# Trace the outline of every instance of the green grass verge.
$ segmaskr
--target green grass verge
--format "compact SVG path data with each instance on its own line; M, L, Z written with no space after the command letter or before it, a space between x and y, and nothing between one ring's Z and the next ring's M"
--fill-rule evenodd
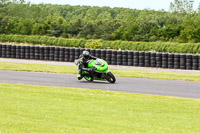
M179 80L198 81L200 81L200 74L190 73L185 73L167 72L149 71L136 70L120 69L110 69L113 74L118 77L128 77L145 78L164 79ZM40 72L44 72L59 73L63 73L76 74L77 72L77 67L75 66L65 66L55 65L37 64L32 64L18 63L14 63L0 62L0 70L4 70L21 71L25 71Z
M96 132L94 133L103 132L113 133L120 132L156 132L160 133L179 132L200 132L200 100L157 96L116 92L112 92L100 90L78 89L73 88L51 87L33 86L27 85L5 84L0 83L0 104L1 102L0 111L0 132L13 132L17 133L26 132L57 132L73 132Z

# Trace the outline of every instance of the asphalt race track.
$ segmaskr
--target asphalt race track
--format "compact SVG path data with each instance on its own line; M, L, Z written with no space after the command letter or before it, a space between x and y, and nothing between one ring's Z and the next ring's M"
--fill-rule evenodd
M167 80L157 79L153 79L133 78L117 77L117 81L115 84L111 84L106 82L95 81L93 82L89 82L84 79L80 81L77 80L76 75L68 74L54 74L50 73L32 72L10 71L1 71L0 69L0 83L26 84L32 85L51 86L67 87L80 88L96 89L110 91L115 91L131 93L148 94L158 95L165 96L173 96L178 97L189 98L200 99L200 82L192 81Z

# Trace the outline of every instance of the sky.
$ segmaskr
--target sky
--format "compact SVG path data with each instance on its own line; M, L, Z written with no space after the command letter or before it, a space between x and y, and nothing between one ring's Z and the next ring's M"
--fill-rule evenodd
M160 10L164 9L165 11L169 11L170 3L171 2L175 1L173 0L25 0L35 4L39 4L44 3L44 4L48 3L53 4L58 4L67 5L65 4L74 5L79 5L96 6L100 6L100 7L104 6L108 6L113 8L114 7L121 7L125 8L138 9L142 10L145 9ZM197 9L200 2L199 0L194 0L194 7L195 11Z

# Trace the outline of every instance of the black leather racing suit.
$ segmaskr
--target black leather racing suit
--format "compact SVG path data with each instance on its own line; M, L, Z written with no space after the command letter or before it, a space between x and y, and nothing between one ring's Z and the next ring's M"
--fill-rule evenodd
M78 72L80 76L81 77L78 77L79 80L82 79L83 75L82 74L82 70L86 70L89 71L90 76L93 77L93 76L95 69L96 68L88 68L88 62L87 61L92 59L96 60L98 58L90 55L87 59L83 57L82 53L79 57L78 61L79 63L79 68Z

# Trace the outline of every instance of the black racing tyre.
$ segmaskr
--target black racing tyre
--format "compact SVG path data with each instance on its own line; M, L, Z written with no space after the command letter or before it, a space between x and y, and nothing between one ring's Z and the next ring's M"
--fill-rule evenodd
M162 65L162 68L168 68L168 65Z
M96 52L95 54L96 50L94 49L90 49L90 55L95 56Z
M117 65L122 65L122 62L121 61L117 61Z
M162 58L168 58L168 53L162 53Z
M100 49L96 49L95 55L97 58L101 58L101 50ZM82 54L82 52L79 53Z
M150 60L151 64L152 63L156 62L156 57L151 57Z
M109 83L115 83L116 81L116 79L114 75L110 72L109 73L108 71L107 76L106 78Z
M168 61L168 58L162 57L162 61Z
M141 51L139 51L139 56L144 56L145 54L145 52Z
M151 66L149 62L146 62L145 65L145 67L150 67Z
M127 61L129 66L130 66L134 65L133 64L133 59L128 59L128 61ZM131 64L132 64L132 65L131 65Z
M133 51L128 51L128 59L133 59Z
M156 57L158 57L162 58L162 53L156 53Z
M106 54L112 54L112 50L106 50Z
M174 58L168 58L168 62L174 62Z
M106 50L101 50L101 59L104 59L105 61L106 57Z
M140 68L141 67L144 67L145 66L144 63L139 63Z
M133 54L135 56L139 56L139 52L138 51L134 51Z
M64 52L65 62L68 62L70 57L69 52L70 51L69 48L65 48L65 54ZM81 48L81 50L82 50L82 49ZM82 52L81 51L81 53L82 53Z
M174 62L174 68L176 69L180 69L180 62Z
M122 65L123 65L127 66L128 64L128 62L126 61L122 61Z
M133 62L131 60L129 63L128 61L128 66L133 66Z
M139 60L144 60L146 58L143 56L139 56Z
M156 57L156 53L152 52L150 53L150 57Z
M111 55L111 58L117 58L117 51L113 51Z
M192 70L192 66L186 66L187 71L188 70Z
M143 53L146 55L144 56L150 56L150 54L152 53L148 52Z
M156 57L156 61L162 61L162 57Z
M150 67L156 67L156 63L151 63Z
M115 60L111 60L111 65L117 65L117 61Z
M168 65L168 68L173 69L174 67L174 65Z
M168 65L168 61L162 61L162 65Z
M156 67L157 67L161 68L162 66L162 62L158 62L156 63Z
M179 62L180 64L180 58L174 58L174 62Z
M97 59L98 58L101 58L101 54L96 54Z
M122 59L122 55L117 55L117 59Z
M174 54L173 53L169 53L168 56L168 58L174 58Z
M80 48L80 54L82 54L85 49L86 48Z
M2 57L2 44L0 44L0 57Z

